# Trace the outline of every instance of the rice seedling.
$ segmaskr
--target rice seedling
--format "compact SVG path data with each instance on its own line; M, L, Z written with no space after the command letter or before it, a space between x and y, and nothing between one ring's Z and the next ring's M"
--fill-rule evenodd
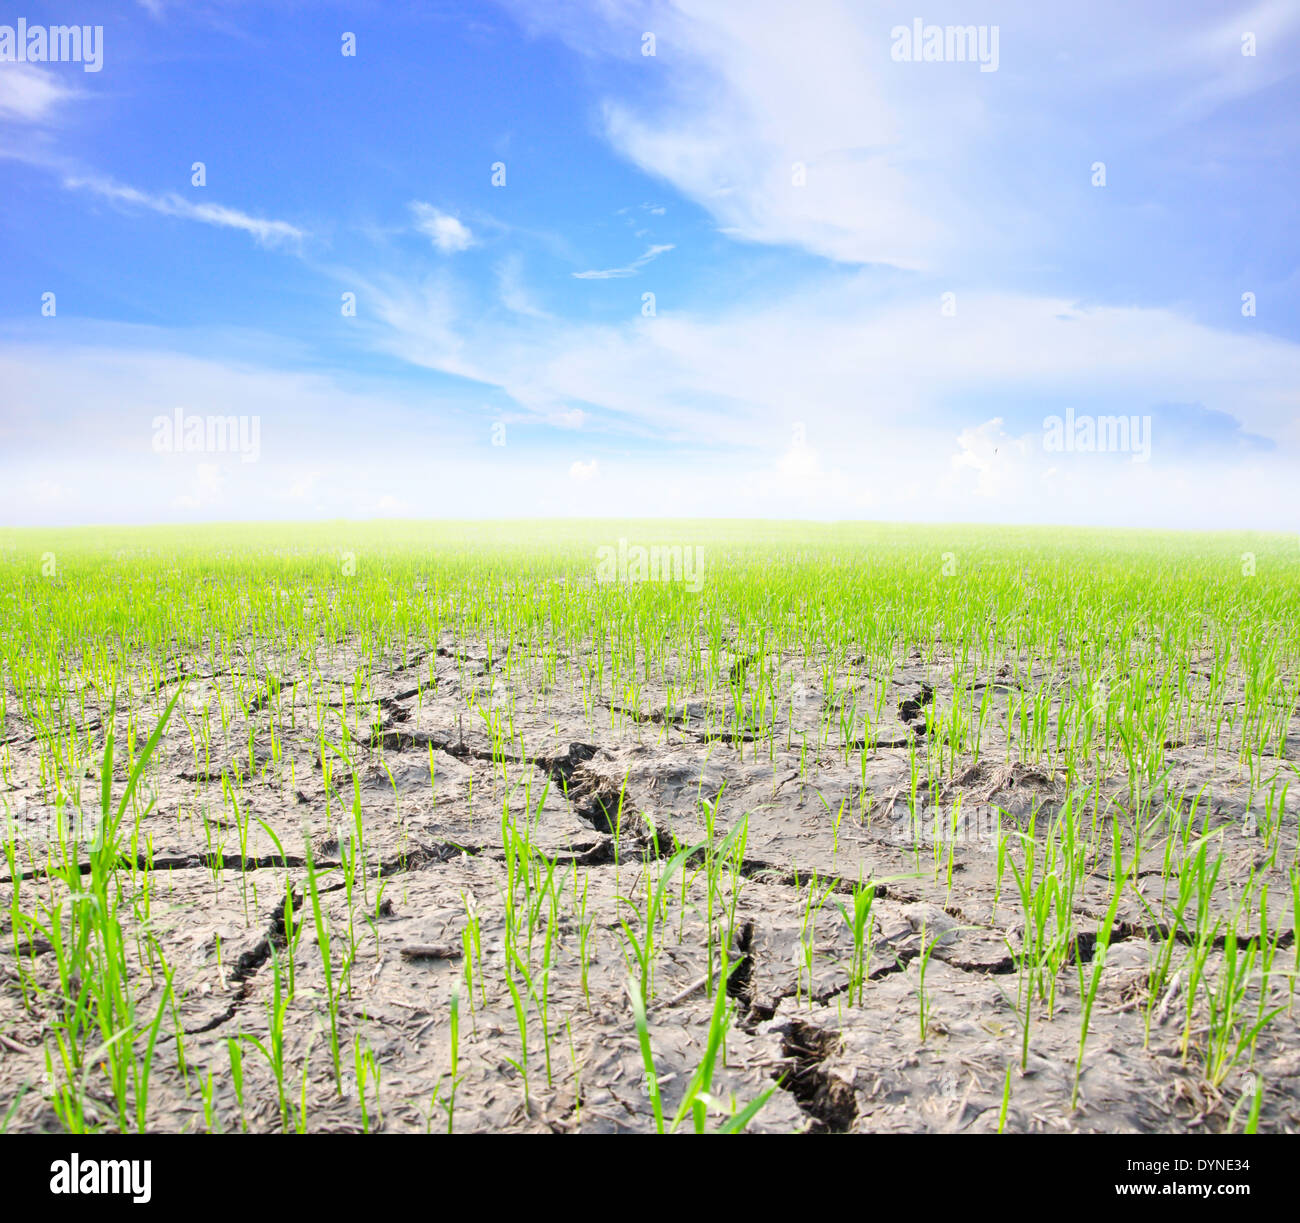
M341 1094L343 1089L338 1021L338 1000L335 987L334 969L331 948L332 944L329 925L324 916L309 836L304 841L304 856L307 874L307 880L317 944L326 988L326 999L330 1029L330 1049L337 1092Z
M920 934L919 950L916 957L917 971L917 978L916 982L920 1044L925 1044L930 1025L930 1017L932 1013L932 1001L926 990L925 982L928 965L934 950L943 937L942 933L927 941L927 927L923 924Z
M686 1117L690 1114L695 1134L706 1133L708 1108L719 1105L712 1094L714 1076L730 1019L730 1008L725 983L733 968L725 959L720 969L720 984L715 993L705 1046L701 1060L689 1081L676 1114L666 1126L659 1078L656 1069L646 1012L638 983L629 976L627 987L645 1072L647 1093L651 1102L656 1132L660 1134L675 1132ZM773 1087L739 1110L732 1111L716 1132L731 1133L742 1132L777 1089Z
M852 913L841 903L839 908L845 922L852 932L853 950L849 976L849 995L861 1006L865 983L870 974L872 918L871 911L875 896L875 886L859 883L854 889L852 896Z
M656 878L651 869L651 859L647 858L643 873L646 891L643 905L639 905L634 899L619 896L619 902L633 917L635 928L621 914L619 922L636 967L643 1004L648 1004L653 996L653 971L656 954L656 938L663 924L665 902L673 876L682 869L686 861L701 848L688 846L680 849L670 858Z
M1113 880L1113 894L1103 922L1098 927L1093 945L1089 975L1085 983L1084 964L1076 949L1081 1007L1080 1034L1071 1095L1071 1109L1078 1108L1079 1087L1092 1013L1110 945L1114 934L1116 918L1128 879L1127 873L1123 873ZM1118 867L1118 842L1116 848L1116 863ZM1148 1034L1150 1011L1148 1006Z

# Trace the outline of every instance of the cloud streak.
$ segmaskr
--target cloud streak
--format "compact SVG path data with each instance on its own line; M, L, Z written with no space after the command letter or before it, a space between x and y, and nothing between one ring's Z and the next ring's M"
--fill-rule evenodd
M661 255L674 249L674 244L664 244L660 245L652 245L640 256L624 266L605 270L593 270L571 273L574 278L584 280L596 280L619 279L633 276L642 268Z
M86 191L117 205L143 208L162 215L191 220L218 227L239 230L252 236L259 244L268 247L299 243L306 235L304 231L285 221L260 218L220 204L190 201L174 193L157 196L103 177L68 175L62 181L67 189Z

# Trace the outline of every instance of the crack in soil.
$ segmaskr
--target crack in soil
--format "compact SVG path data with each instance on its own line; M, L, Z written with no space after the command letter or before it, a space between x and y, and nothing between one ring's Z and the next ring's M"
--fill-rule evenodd
M782 1054L788 1060L785 1072L774 1074L783 1090L791 1094L799 1108L810 1118L809 1133L848 1133L858 1114L856 1095L851 1085L826 1069L824 1063L839 1050L841 1043L839 1035L827 1029L820 1028L800 1018L794 1018L782 1029Z
M291 930L286 919L286 906L289 896L283 897L272 911L271 918L264 934L254 946L240 954L231 973L231 979L240 986L224 1012L203 1024L184 1029L186 1035L195 1035L211 1031L232 1019L249 996L251 981L271 956L273 951L287 947L303 921L302 896L295 888L292 894L295 919Z

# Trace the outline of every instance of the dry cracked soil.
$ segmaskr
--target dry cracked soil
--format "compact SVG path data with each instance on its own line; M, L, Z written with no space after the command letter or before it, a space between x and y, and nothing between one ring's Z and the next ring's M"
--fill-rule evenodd
M1261 1130L1300 1129L1300 1020L1291 1005L1294 934L1288 870L1295 859L1299 788L1288 794L1275 850L1267 853L1251 812L1264 802L1231 755L1195 739L1166 746L1167 784L1202 798L1203 831L1225 855L1210 905L1226 915L1245 886L1265 882L1274 903L1266 914L1278 964L1265 998L1258 979L1242 1006L1251 1014L1279 1009L1227 1075L1212 1085L1204 1056L1209 1020L1202 988L1188 1009L1190 937L1174 918L1179 876L1166 829L1144 839L1101 966L1074 1108L1083 988L1091 979L1115 826L1125 853L1135 844L1128 779L1122 768L1100 768L1086 823L1097 832L1085 881L1070 905L1071 943L1045 997L1031 1005L1024 1063L1021 957L1027 920L999 843L999 833L1042 832L1070 796L1049 759L1024 760L1003 722L987 730L980 757L954 761L932 784L925 766L926 707L951 697L947 662L906 658L891 676L876 744L864 751L827 727L825 679L816 659L768 661L795 685L770 737L747 735L736 702L751 657L723 661L733 683L685 702L647 680L635 700L583 693L562 668L549 682L513 677L480 644L446 637L427 653L370 667L364 692L351 685L357 661L341 651L317 659L318 677L285 673L262 707L239 712L198 765L191 729L222 676L193 676L150 768L151 799L119 869L120 913L141 1016L164 1004L162 963L173 971L149 1087L148 1129L647 1132L655 1125L628 989L649 897L659 885L677 846L693 847L666 883L648 987L650 1036L666 1113L671 1121L706 1046L724 951L733 969L725 985L731 1026L712 1086L710 1124L771 1091L749 1126L755 1132L1185 1131L1241 1128L1243 1099L1262 1083ZM49 875L35 729L10 716L14 765L8 797L23 845L15 878L0 877L0 1114L20 1095L11 1131L57 1130L46 1052L68 985L48 939L14 924L13 911L48 913L65 886ZM242 1092L231 1071L231 1039L274 1036L277 987L293 993L282 1025L284 1106L271 1061L242 1039ZM855 945L849 921L855 887L874 881L874 900L855 985ZM309 848L331 944L332 980L325 979L308 885ZM90 1123L113 1126L113 1099L92 1068L84 1085ZM913 803L938 812L943 835L916 831L906 815ZM1220 933L1206 956L1205 979L1215 980L1227 952ZM1158 998L1149 997L1152 966L1167 946L1172 951ZM346 718L355 774L321 740L337 743ZM337 996L340 1074L332 1066L330 994ZM867 688L876 678L858 673L838 677L836 692ZM456 1073L452 1074L453 994L460 1014ZM1294 758L1266 762L1278 777L1294 774ZM513 888L513 952L507 948L507 893ZM109 712L88 704L88 734ZM709 820L725 861L709 859ZM511 979L523 998L524 1040Z

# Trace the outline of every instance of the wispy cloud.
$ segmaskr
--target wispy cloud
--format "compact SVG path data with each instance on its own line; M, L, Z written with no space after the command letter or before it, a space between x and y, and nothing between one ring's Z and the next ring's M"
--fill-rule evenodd
M417 230L429 237L439 251L445 254L457 253L470 248L476 242L472 233L456 216L446 213L427 203L415 201L410 206L415 218Z
M704 209L725 234L747 242L796 248L845 264L882 264L919 271L1003 267L1078 236L1068 231L1086 167L1106 154L1155 161L1170 152L1159 136L1296 76L1300 46L1300 9L1293 0L1183 5L1174 21L1165 5L1137 6L1113 0L1054 10L1047 21L1035 0L1008 0L995 6L1002 35L1001 71L972 74L961 66L892 63L891 27L908 16L845 0L809 0L801 21L791 21L786 0L755 0L745 5L647 0L626 6L586 0L546 6L503 0L527 29L562 38L585 55L617 63L634 56L641 30L655 30L660 49L653 73L631 73L638 86L620 91L615 75L602 109L605 135L618 154ZM1285 105L1252 118L1248 131L1272 147L1291 148L1293 128ZM957 0L935 0L923 10L926 21L971 20ZM1042 173L1064 150L1080 162L1079 177ZM1242 36L1250 30L1259 38L1258 54L1242 55Z
M643 267L660 255L675 249L673 244L651 245L641 256L622 267L602 270L591 270L572 273L573 278L589 280L599 280L625 278L633 276Z
M1068 391L1073 403L1110 410L1155 412L1161 404L1198 404L1208 411L1228 414L1249 432L1271 440L1294 457L1300 442L1300 345L1282 339L1211 328L1165 308L1083 307L1065 298L997 293L963 295L958 317L945 317L936 296L884 300L870 271L836 282L815 278L799 290L756 304L614 324L494 317L473 309L449 283L428 284L421 290L375 283L369 290L382 324L373 337L379 347L417 365L495 385L543 420L563 409L586 404L635 432L670 442L691 437L708 444L744 446L763 432L802 419L825 433L855 431L836 449L843 452L857 436L877 446L883 433L906 424L927 428L974 425L987 418L986 404L996 401L1031 409Z
M1187 81L1186 92L1177 104L1176 113L1185 120L1203 116L1223 105L1270 88L1296 71L1296 57L1300 47L1300 7L1291 0L1260 0L1252 6L1202 28L1196 28L1172 44L1166 57L1134 57L1133 74L1180 72ZM1255 44L1253 54L1243 54L1243 42L1248 36Z
M192 220L224 228L240 230L249 234L262 244L269 247L301 241L306 235L304 231L288 222L255 217L236 209L213 203L192 201L173 193L157 196L106 178L69 175L62 181L68 189L89 191L115 204L141 207L163 215Z
M517 254L506 257L496 268L498 291L502 304L513 313L536 319L547 319L553 317L538 304L524 283L522 258Z
M633 102L612 98L604 106L605 132L615 148L642 170L668 183L709 212L723 231L744 241L797 246L844 263L887 263L915 269L935 262L947 236L947 219L936 210L937 194L925 190L917 157L929 142L929 131L906 130L888 93L882 69L888 62L888 18L871 19L853 5L817 2L812 20L791 24L778 0L758 0L749 7L707 6L686 9L655 5L651 14L611 16L618 10L600 10L609 21L647 22L676 52L666 66L663 93ZM969 126L968 108L950 107L946 122L952 130ZM936 93L951 85L940 78L930 82Z

